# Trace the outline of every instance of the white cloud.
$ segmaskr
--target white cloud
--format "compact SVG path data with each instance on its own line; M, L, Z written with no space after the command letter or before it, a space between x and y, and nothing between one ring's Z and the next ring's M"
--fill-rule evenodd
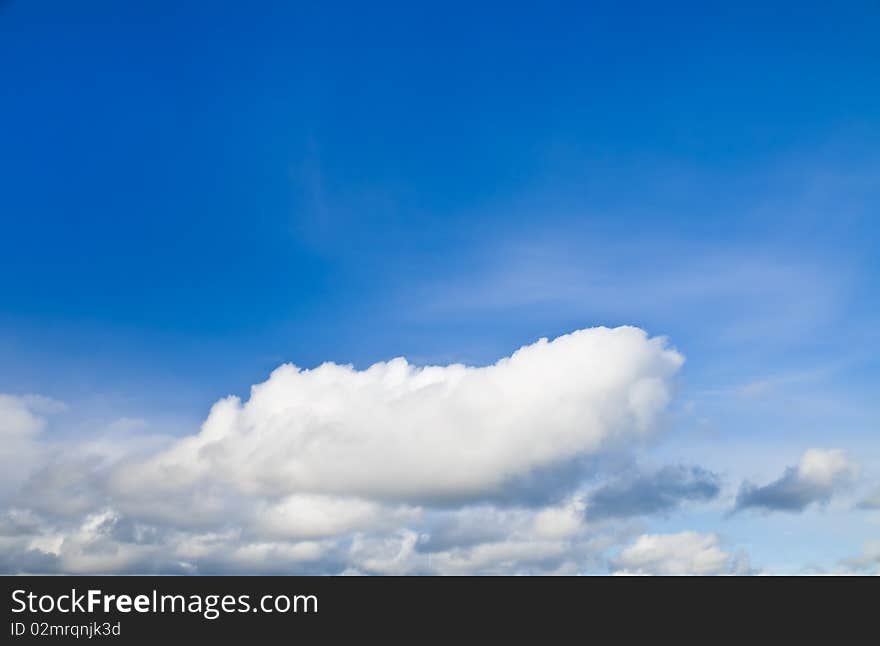
M418 556L416 550L419 534L409 529L402 529L389 535L374 537L355 535L349 554L354 567L359 571L374 574L403 574L412 573L417 566Z
M586 504L582 498L576 497L565 505L545 508L536 515L534 521L534 530L537 535L546 538L564 538L575 534L584 527L584 512Z
M279 539L305 539L329 537L366 529L390 528L417 521L420 515L420 509L405 506L391 507L372 501L324 495L301 494L289 496L277 502L267 503L261 502L255 510L253 532L263 536Z
M749 568L740 557L734 556L722 549L718 535L687 531L673 534L648 534L640 536L635 542L623 549L613 563L619 574L680 575L685 574L708 575L741 573Z
M550 341L543 339L488 367L475 368L462 365L415 367L402 358L373 365L364 371L329 363L307 371L288 364L276 369L267 381L254 387L247 403L231 397L216 403L198 435L183 440L149 460L126 465L115 477L114 486L121 491L148 490L166 493L198 486L205 481L221 482L246 495L329 494L415 501L476 498L499 491L507 481L582 455L594 453L615 442L634 441L648 434L670 397L670 380L684 359L661 339L649 339L639 328L585 329Z
M832 488L841 483L851 481L859 472L859 466L849 458L843 449L809 449L802 456L797 468L799 479L821 488Z

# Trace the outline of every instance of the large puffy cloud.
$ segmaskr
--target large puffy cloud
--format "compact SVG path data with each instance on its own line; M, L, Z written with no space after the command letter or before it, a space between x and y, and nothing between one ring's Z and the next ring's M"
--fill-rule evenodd
M415 367L402 358L376 364L362 371L330 363L306 371L289 364L276 369L266 382L253 387L247 403L231 396L214 405L199 434L184 440L147 461L127 465L116 476L113 486L122 491L170 492L198 487L207 481L224 484L246 495L327 494L413 501L473 499L497 493L512 480L618 443L635 440L649 433L670 397L670 379L684 360L660 338L650 339L639 328L586 329L551 340L543 339L490 366L477 368L462 365Z
M826 503L837 493L850 485L859 471L859 466L847 456L846 452L840 449L809 449L802 456L797 466L787 468L780 478L764 486L757 486L747 482L742 485L736 499L735 510L757 508L769 511L789 511L800 512L813 503Z
M37 400L0 399L10 411L4 434L25 439L18 445L28 456L0 511L0 568L6 571L60 572L411 573L571 573L608 570L608 553L645 531L640 521L614 517L594 524L587 513L591 502L582 482L609 449L633 447L656 430L683 358L662 340L634 328L596 328L534 343L487 367L448 366L418 368L399 358L360 370L328 363L307 371L286 364L254 388L246 403L230 397L216 403L198 433L172 440L143 437L143 424L94 439L63 445L44 438L45 419ZM676 468L650 480L662 490L648 511L708 495L712 477L699 470ZM636 480L636 490L651 486Z
M719 537L714 534L705 534L689 531L671 534L648 534L638 537L636 541L624 548L612 562L618 573L627 574L677 575L684 574L714 575L721 574L741 574L749 571L748 561L740 554L732 554L722 549Z

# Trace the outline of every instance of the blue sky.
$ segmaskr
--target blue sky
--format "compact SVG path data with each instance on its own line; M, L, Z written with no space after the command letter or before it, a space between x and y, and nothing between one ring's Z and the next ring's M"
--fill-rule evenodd
M401 355L414 363L487 365L536 340L599 325L632 325L667 338L686 357L658 439L636 451L639 464L697 463L722 477L724 494L709 504L641 519L647 533L716 532L733 548L746 549L754 567L791 571L816 566L831 570L880 536L878 511L852 509L880 481L878 307L880 212L880 11L875 3L741 3L731 6L543 2L513 7L498 3L381 4L181 2L13 2L0 3L0 221L0 393L45 396L67 404L50 418L49 433L72 442L126 418L161 436L194 434L216 400L229 394L243 396L283 361L310 368L328 360L360 368ZM811 448L844 449L861 474L842 495L795 513L726 513L741 481L772 482Z

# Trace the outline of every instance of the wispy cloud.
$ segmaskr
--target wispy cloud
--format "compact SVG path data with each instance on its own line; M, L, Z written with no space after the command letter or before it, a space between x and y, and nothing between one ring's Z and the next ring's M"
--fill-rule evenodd
M695 312L702 328L711 329L716 340L731 343L774 340L790 343L836 320L848 295L850 279L845 266L807 257L795 257L773 245L738 248L660 239L649 245L634 240L627 243L591 238L578 233L558 231L521 240L500 241L488 251L480 249L484 260L464 263L468 272L458 275L452 274L430 285L419 297L426 316L439 313L469 315L529 310L530 315L589 316L595 320L664 321L681 325L681 314Z

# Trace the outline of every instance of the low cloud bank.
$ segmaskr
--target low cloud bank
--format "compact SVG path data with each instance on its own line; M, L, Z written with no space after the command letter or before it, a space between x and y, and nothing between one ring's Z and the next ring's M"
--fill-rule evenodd
M247 402L231 396L216 403L197 434L157 444L116 431L117 443L58 445L43 430L54 405L48 400L0 397L0 456L5 470L0 491L0 569L9 572L100 572L502 573L607 571L609 551L640 534L640 526L625 517L674 508L683 501L709 499L718 493L713 475L695 468L674 467L625 484L615 483L592 495L584 492L579 466L611 449L628 450L655 432L672 393L673 380L684 359L661 338L650 338L641 329L625 327L587 329L529 345L489 366L414 366L400 358L361 369L329 363L307 370L284 364L253 389ZM594 524L588 516L591 505L607 518ZM651 488L657 489L640 508L637 498ZM624 550L620 566L636 565Z

